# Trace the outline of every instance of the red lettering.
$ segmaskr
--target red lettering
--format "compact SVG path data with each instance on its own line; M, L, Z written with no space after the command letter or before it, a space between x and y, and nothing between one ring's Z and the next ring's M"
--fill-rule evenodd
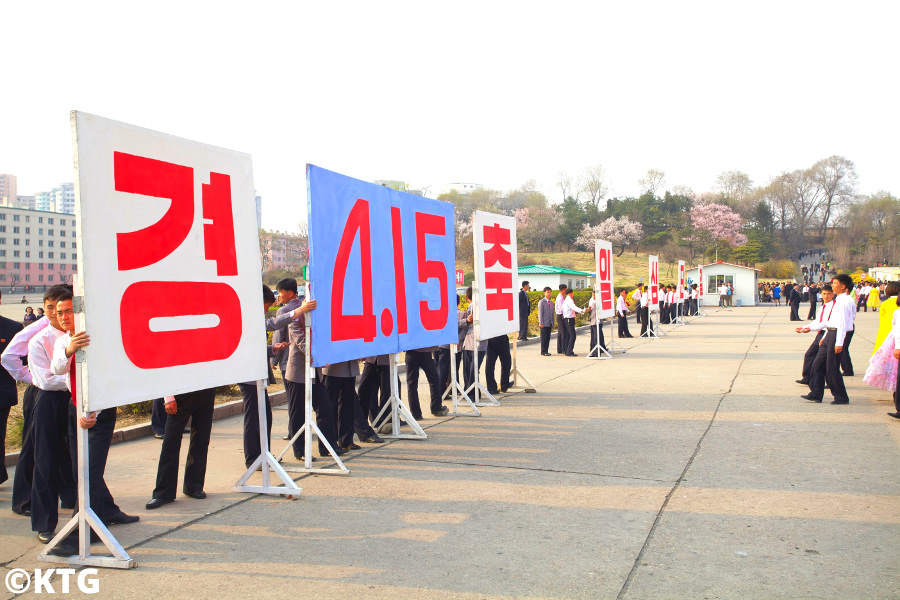
M392 235L393 241L394 263L395 296L396 302L397 312L398 334L402 334L407 333L407 313L405 279L402 242L401 211L399 207L391 207Z
M168 256L180 246L190 231L194 217L193 168L120 152L114 152L114 178L116 191L169 199L171 203L165 215L157 222L145 228L136 231L117 234L117 247L118 269L123 271L141 268L154 264Z
M598 279L602 280L606 280L610 279L609 267L610 263L610 252L606 249L602 249L599 251L598 270Z
M609 282L601 282L599 286L600 288L600 296L601 306L603 310L611 310L613 306L612 295L613 295L612 284Z
M511 233L510 229L503 228L498 223L491 226L483 226L484 241L485 245L491 246L485 250L484 257L484 267L487 268L497 263L506 268L511 268L511 253L502 247L501 244L509 245L511 242Z
M210 176L210 183L202 185L203 218L213 221L203 225L205 258L217 262L217 276L234 276L238 275L234 231L230 176L213 172Z
M440 288L440 303L437 309L430 309L426 300L420 300L420 319L424 328L430 331L443 329L446 325L449 317L448 290L449 286L448 275L445 265L439 261L427 261L426 235L435 235L446 236L446 225L444 217L432 214L415 212L417 243L416 247L417 253L418 277L419 283L425 283L430 279L438 279Z
M372 279L369 202L359 198L354 205L347 219L342 235L335 262L334 277L332 281L331 314L331 341L362 339L367 342L374 340L376 333L376 319L374 313L372 299ZM343 299L346 286L345 277L354 240L357 236L359 231L359 241L361 276L362 315L344 315L343 310Z
M496 272L487 272L485 275L485 287L489 290L495 291L486 294L486 306L487 310L507 310L508 314L508 320L512 320L514 316L513 299L513 294L504 292L503 290L512 288L512 273Z
M236 291L228 284L213 282L174 282L146 281L132 284L124 291L120 306L120 321L124 352L134 365L143 369L155 369L228 359L237 348L242 336L241 304ZM158 318L207 315L214 314L219 318L219 324L214 327L153 332L150 328L151 319Z

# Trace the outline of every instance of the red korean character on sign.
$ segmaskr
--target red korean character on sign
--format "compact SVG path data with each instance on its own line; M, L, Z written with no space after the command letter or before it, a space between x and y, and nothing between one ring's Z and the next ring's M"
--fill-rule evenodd
M613 295L610 269L611 257L609 249L605 248L600 248L598 253L599 257L598 264L598 280L600 292L600 305L603 310L611 310L613 306Z
M133 283L124 291L120 306L122 338L125 354L139 368L162 368L224 359L231 355L238 346L242 333L240 302L234 289L226 283L144 281ZM115 191L169 199L171 204L161 219L141 230L117 234L118 271L138 270L153 265L169 256L183 244L194 223L194 170L190 167L120 152L114 152ZM217 276L234 276L238 275L232 209L230 176L212 172L208 184L202 184L203 218L210 222L203 225L205 259L216 262ZM202 315L215 315L219 323L212 327L171 330L151 326L152 320L179 317L196 317Z
M488 291L485 297L485 303L487 310L507 310L509 320L514 319L513 276L511 271L512 263L511 252L502 246L511 244L511 230L495 224L483 227L484 243L489 246L484 252L484 265L485 269L497 264L509 270L505 272L485 272L485 286Z

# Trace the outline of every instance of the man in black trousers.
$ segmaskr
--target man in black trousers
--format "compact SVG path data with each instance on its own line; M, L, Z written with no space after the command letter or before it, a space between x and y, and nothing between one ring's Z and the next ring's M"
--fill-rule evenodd
M808 294L809 292L809 298L810 306L807 319L810 320L815 319L817 311L818 300L818 296L821 290L817 286L815 282L812 282L809 287Z
M799 308L801 300L801 295L796 285L789 284L789 294L790 316L790 321L801 321L799 314Z
M419 420L423 417L418 395L418 388L419 368L424 372L429 385L430 395L430 409L433 416L440 417L448 414L448 409L441 404L443 390L440 387L437 369L432 354L436 350L436 346L414 350L407 350L405 356L408 399L408 405L414 419Z
M160 454L156 483L151 499L146 505L146 509L153 510L176 500L180 451L184 428L190 418L191 428L189 447L182 489L186 496L196 499L206 499L204 488L206 469L214 408L215 388L210 388L166 397L165 408L168 416Z
M18 405L18 393L15 379L4 369L0 369L0 442L3 446L5 457L5 445L8 417L12 406ZM6 350L9 343L16 334L23 329L23 324L4 317L0 316L0 353ZM4 464L0 473L0 484L8 480L8 474Z
M528 281L522 281L522 287L519 292L519 315L520 327L518 339L520 341L526 341L527 339L528 323L531 310L531 307L528 295L530 288Z
M833 294L832 289L830 284L826 284L822 290L823 302L823 309L820 314L818 319L804 328L796 328L797 333L805 333L813 330L817 331L816 335L806 352L804 356L801 379L795 381L799 384L809 385L813 362L818 354L820 343L825 334L826 330L825 317L828 309L832 308Z
M538 317L541 341L541 356L550 356L549 349L549 343L554 322L555 309L552 297L552 288L546 286L543 291L545 296L538 302Z
M617 301L618 336L620 338L629 338L633 337L628 328L627 316L630 311L629 310L626 298L627 298L627 289L623 288L620 292Z
M511 369L511 357L508 336L504 334L489 339L487 343L487 348L485 368L485 379L486 387L489 393L494 394L498 392L497 382L495 376L495 364L499 357L501 368L500 391L506 392L511 385L509 378Z
M555 310L557 325L557 354L564 354L566 345L566 335L567 333L563 313L563 305L566 297L567 289L567 284L559 284L559 293L556 298L555 303Z

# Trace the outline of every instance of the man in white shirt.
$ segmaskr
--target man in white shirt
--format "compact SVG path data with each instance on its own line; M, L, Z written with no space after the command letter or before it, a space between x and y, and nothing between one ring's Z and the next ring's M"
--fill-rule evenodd
M852 290L853 284L851 279L848 288L844 294L847 295L849 302L845 303L845 308L847 316L847 324L846 334L842 345L843 349L839 357L840 368L844 377L850 377L854 376L854 370L849 352L849 348L855 332L855 320L857 311L850 294Z
M563 306L567 293L567 284L560 284L559 289L559 293L556 298L555 303L555 311L557 323L557 354L564 354L566 346L566 337L567 331L564 320L563 311Z
M726 299L728 291L728 287L724 283L718 288L719 298L719 307L725 307Z
M566 331L565 348L565 356L577 356L574 352L574 346L576 337L575 324L575 315L586 312L575 305L573 296L574 294L574 289L567 289L567 294L564 300L563 307L563 314Z
M699 307L698 303L699 297L699 293L697 284L692 284L690 294L690 304L689 315L693 316L699 314Z
M104 479L105 468L116 422L116 408L112 407L85 415L78 415L75 400L75 381L71 378L75 371L75 363L73 357L76 351L89 345L90 339L86 332L75 332L75 319L73 307L73 297L71 293L65 293L58 298L56 315L59 325L67 333L56 339L50 370L56 375L65 376L72 399L68 406L68 441L70 454L73 458L72 462L73 474L77 465L76 426L89 430L88 437L89 476L91 507L97 516L107 525L127 524L137 522L140 517L126 514L117 506Z
M28 343L38 333L50 325L50 318L45 314L49 310L55 316L55 294L52 299L48 298L44 303L45 315L15 335L0 357L0 363L16 381L28 384L22 396L22 410L23 418L22 443L13 480L12 497L12 512L25 516L31 517L31 492L34 467L33 414L36 391L33 385L31 374L27 366ZM67 469L63 469L66 483L60 491L63 505L70 507L75 505L75 484ZM53 287L47 293L52 293Z
M840 274L832 280L832 288L835 294L833 306L827 310L823 310L826 332L820 343L820 349L812 365L810 377L810 393L805 398L814 402L821 402L824 395L824 384L827 384L834 398L831 404L850 404L839 366L840 354L845 350L844 346L849 318L848 311L855 311L855 306L852 300L845 292L853 285L852 280L847 274ZM822 375L824 362L824 382Z
M801 379L795 381L800 384L810 385L811 374L813 362L820 349L820 343L826 331L825 317L833 307L834 296L831 285L827 283L824 287L822 292L825 302L823 306L823 310L819 315L818 319L813 319L807 326L795 328L798 333L806 333L812 331L817 331L816 335L806 352L804 356ZM824 381L824 371L822 376Z
M627 290L623 288L620 292L617 301L618 336L621 338L629 338L633 337L630 333L628 328L627 317L630 311L626 302Z
M602 320L598 319L598 314L596 296L596 292L592 292L592 296L589 302L587 310L590 312L589 327L590 325L590 349L589 356L594 357L598 357L601 350L606 352L605 338L603 331L603 324Z
M636 311L635 310L636 318L636 323L641 325L643 316L641 310L640 310L642 294L642 288L641 284L638 284L636 289L632 293L632 297L635 301Z
M647 286L644 285L640 301L641 323L642 326L640 336L643 337L647 336L648 329L652 330L652 322L650 318L650 312L649 308L650 296Z
M39 332L28 343L28 365L37 394L33 414L34 470L31 494L31 518L32 530L37 532L40 543L47 543L53 538L58 521L58 510L61 490L67 483L61 480L62 473L68 472L71 479L71 459L66 441L68 429L68 407L72 397L66 385L66 376L55 375L50 368L54 347L57 340L65 334L56 318L55 302L65 291L72 292L70 287L66 290L57 290L55 286L45 294L45 309L50 325ZM47 310L48 294L52 295L53 307Z

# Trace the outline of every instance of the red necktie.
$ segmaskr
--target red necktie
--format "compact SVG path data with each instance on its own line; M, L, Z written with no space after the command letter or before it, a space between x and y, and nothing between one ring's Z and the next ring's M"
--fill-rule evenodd
M73 406L77 408L76 395L76 363L74 354L70 361L70 367L69 371L70 379L70 387L72 399Z

